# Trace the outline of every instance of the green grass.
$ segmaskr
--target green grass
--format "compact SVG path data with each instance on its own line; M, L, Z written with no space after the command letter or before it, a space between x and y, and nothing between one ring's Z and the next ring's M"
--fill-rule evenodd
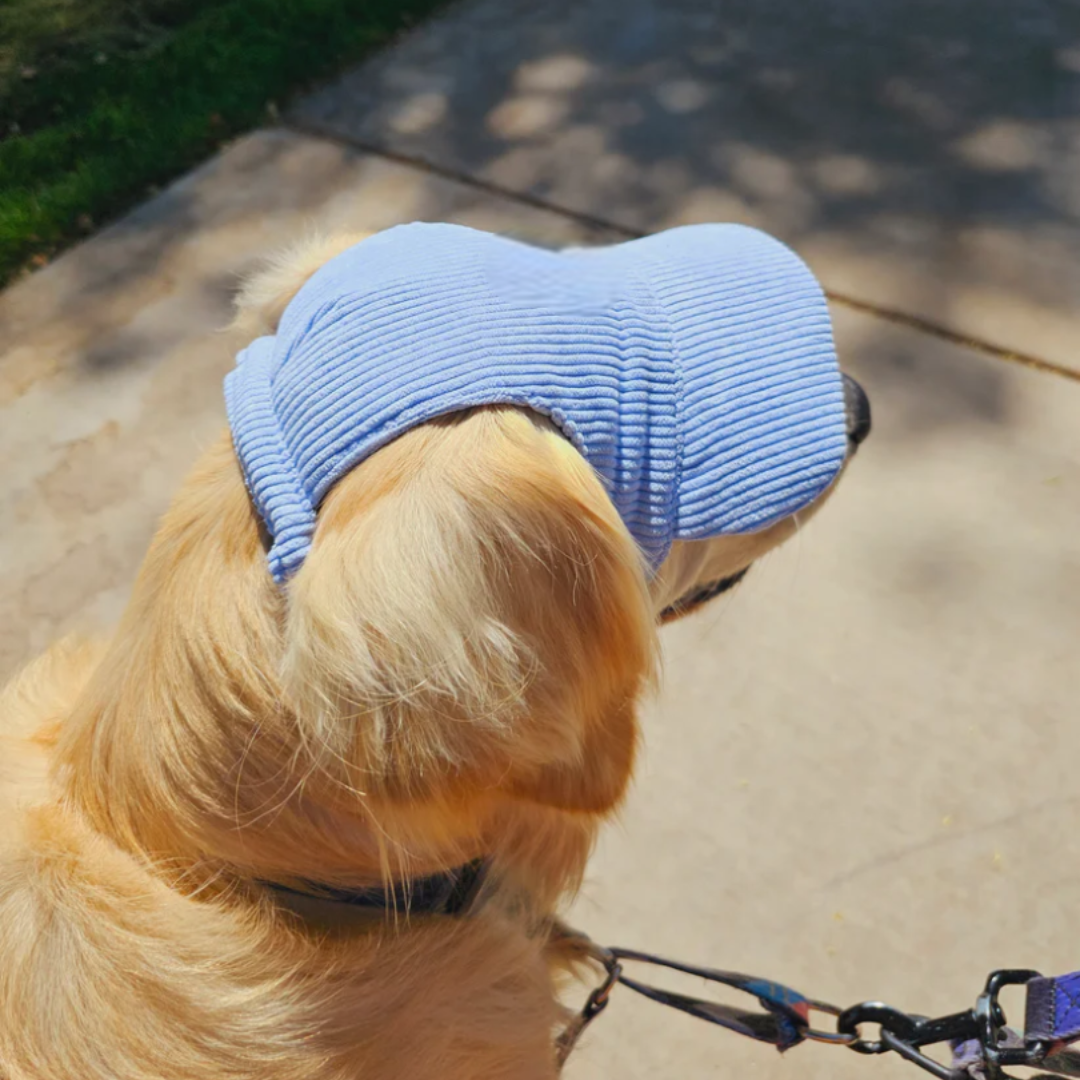
M226 139L267 119L268 106L385 43L412 22L441 6L444 0L0 0L0 169L0 284L28 265L40 265L64 245L136 203L148 191L204 158Z

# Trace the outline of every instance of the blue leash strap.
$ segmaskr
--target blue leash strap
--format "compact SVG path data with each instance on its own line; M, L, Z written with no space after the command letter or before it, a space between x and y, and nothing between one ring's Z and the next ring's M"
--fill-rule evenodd
M1080 1039L1080 972L1073 972L1063 976L1053 977L1036 976L1027 983L1027 998L1025 1030L1025 1037L1063 1045Z
M815 1004L798 992L781 984L737 973L698 967L631 950L614 948L608 951L619 961L636 961L689 974L742 991L756 998L765 1011L758 1012L722 1004L651 986L621 973L617 981L648 998L756 1040L770 1043L782 1052L805 1040L810 1030L809 1013Z

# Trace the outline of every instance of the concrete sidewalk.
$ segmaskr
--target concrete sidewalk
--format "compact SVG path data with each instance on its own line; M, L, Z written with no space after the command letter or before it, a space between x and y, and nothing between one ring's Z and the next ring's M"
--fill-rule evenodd
M1080 9L1050 0L912 0L788 2L472 0L295 108L285 128L249 135L135 213L0 297L0 515L0 677L62 631L106 625L118 614L155 521L189 463L224 423L220 384L236 344L220 334L236 279L259 256L315 227L381 228L408 219L457 220L547 243L607 241L679 220L752 220L796 244L832 291L840 356L873 396L876 429L837 497L796 543L755 570L738 593L665 632L667 683L646 717L647 751L632 802L602 844L573 920L601 939L769 976L843 1005L872 996L927 1014L968 1007L990 967L1073 968L1080 877L1071 869L1080 625L1080 325ZM815 1045L777 1054L620 992L569 1068L570 1077L822 1076L833 1080L910 1075L910 1066Z
M1073 316L1080 288L1080 7L1054 0L813 0L473 0L293 110L294 124L420 160L637 231L702 220L738 220L760 225L796 246L815 266L830 290L948 327L966 336L1080 369Z

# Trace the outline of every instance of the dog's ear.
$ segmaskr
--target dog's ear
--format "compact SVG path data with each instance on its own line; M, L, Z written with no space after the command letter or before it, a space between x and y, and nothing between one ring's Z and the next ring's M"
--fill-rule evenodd
M472 793L504 794L564 809L603 813L620 801L630 776L637 734L635 707L655 668L655 629L640 555L594 473L571 445L547 422L512 408L486 408L427 424L392 442L338 483L322 506L312 549L290 587L283 686L296 716L303 718L308 745L320 747L331 769L353 762L348 785L388 799L467 799Z
M357 232L330 235L313 235L292 245L271 256L245 280L235 299L235 314L230 330L248 338L274 333L286 307L310 276L327 262L362 240L369 234Z

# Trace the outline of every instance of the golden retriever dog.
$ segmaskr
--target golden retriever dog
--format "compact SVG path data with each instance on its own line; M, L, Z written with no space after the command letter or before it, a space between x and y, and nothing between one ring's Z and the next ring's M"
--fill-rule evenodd
M555 914L578 887L598 828L620 805L634 770L638 706L657 674L657 624L694 607L792 534L813 509L754 534L677 545L653 580L596 475L554 425L524 409L486 406L423 424L376 452L337 484L321 506L312 550L286 591L270 580L264 535L227 435L211 447L186 480L159 526L116 634L104 645L60 643L22 672L0 697L0 1078L11 1080L549 1080L558 1072L552 1041L567 1015L557 993L576 956L551 933ZM312 243L258 274L240 295L238 328L249 336L272 330L287 301L315 269L357 238ZM415 910L426 880L453 881L482 859L463 912ZM348 902L375 891L387 899L383 905Z

